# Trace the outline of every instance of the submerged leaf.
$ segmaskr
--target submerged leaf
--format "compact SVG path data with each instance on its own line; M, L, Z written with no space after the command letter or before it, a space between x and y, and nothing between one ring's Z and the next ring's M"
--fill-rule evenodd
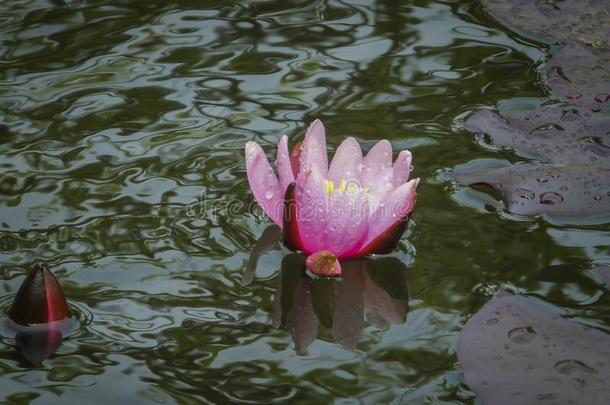
M610 99L610 49L595 49L583 45L577 42L572 42L554 53L545 66L544 73L548 86L556 97L570 103L586 107L596 111L601 110Z
M577 40L596 47L610 47L610 3L604 0L481 0L486 9L496 18L525 31L536 37L545 41L553 41L566 42L572 40Z
M607 377L610 373L610 336L592 328L549 314L522 298L501 293L469 319L459 337L458 360L463 371L467 385L474 391L484 404L503 405L542 403L546 400L554 404L610 404L610 392L607 388Z
M560 215L587 215L605 213L610 213L610 167L594 166L578 166L570 167L545 164L533 164L529 165L517 165L497 169L455 174L457 180L466 185L485 184L489 185L501 194L508 210L513 213L529 215L544 213Z
M464 124L465 128L472 132L485 134L490 137L494 144L513 148L518 152L534 156L543 160L551 162L595 164L610 160L610 118L592 112L582 107L569 106L565 107L547 107L524 112L507 114L505 118L489 110L482 110L472 115Z

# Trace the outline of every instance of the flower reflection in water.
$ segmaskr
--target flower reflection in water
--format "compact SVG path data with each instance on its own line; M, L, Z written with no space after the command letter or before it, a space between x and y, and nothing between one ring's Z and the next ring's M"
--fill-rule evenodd
M358 343L360 335L366 323L382 328L391 324L405 323L408 309L408 298L406 274L408 268L396 257L384 257L344 261L342 278L312 278L307 273L305 255L292 253L283 258L274 299L272 321L274 327L288 330L294 342L296 352L303 355L324 328L330 331L335 342L347 349L354 349ZM265 231L253 251L241 283L248 284L252 281L259 257L269 251L279 249L278 239L281 238L281 229L271 225Z

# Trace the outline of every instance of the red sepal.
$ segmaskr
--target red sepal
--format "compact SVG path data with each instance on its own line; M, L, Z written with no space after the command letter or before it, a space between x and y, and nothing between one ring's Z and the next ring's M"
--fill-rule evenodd
M297 222L297 204L295 196L296 183L294 181L287 187L284 199L283 224L283 239L286 246L294 251L301 250L303 245L301 240Z
M409 213L402 218L395 222L372 241L362 248L359 252L357 256L362 257L373 254L386 254L392 252L395 248L398 242L405 231L409 221L411 214Z

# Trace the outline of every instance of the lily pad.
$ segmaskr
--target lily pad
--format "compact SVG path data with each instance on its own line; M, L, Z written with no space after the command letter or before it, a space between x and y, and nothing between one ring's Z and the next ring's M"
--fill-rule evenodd
M547 107L524 112L507 114L505 118L489 110L482 110L474 114L464 122L464 127L471 132L486 134L497 145L510 147L521 153L549 162L595 164L610 161L610 119L601 114L594 113L583 107L568 106L566 107Z
M610 167L596 166L559 166L547 164L531 164L527 165L518 165L490 170L461 173L454 175L460 182L467 185L484 184L492 187L501 194L508 211L518 214L531 215L543 213L559 215L592 215L604 213L610 213Z
M589 45L602 48L610 47L610 3L604 0L481 0L486 9L495 17L501 21L525 31L537 38L549 42L553 41L564 42L572 40L578 40Z
M583 45L577 42L571 42L553 54L543 70L548 85L555 97L570 103L586 107L599 112L610 99L610 49L595 49Z
M483 404L498 405L530 404L535 403L570 404L610 404L610 392L607 388L607 378L610 374L610 335L572 321L566 320L543 311L526 299L504 293L500 293L473 316L469 319L459 337L458 360L463 371L466 383L477 395Z

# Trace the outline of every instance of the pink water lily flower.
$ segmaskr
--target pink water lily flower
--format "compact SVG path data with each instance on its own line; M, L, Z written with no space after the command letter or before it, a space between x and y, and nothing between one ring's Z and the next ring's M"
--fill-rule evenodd
M309 127L302 144L298 144L289 153L287 136L282 136L278 144L276 165L278 176L274 171L262 149L256 142L250 141L245 146L247 177L255 199L269 217L283 230L284 241L290 248L301 251L307 255L307 267L316 274L332 276L341 274L340 260L362 257L372 254L389 253L395 246L405 229L416 199L416 189L419 179L409 180L411 164L411 152L402 150L393 164L391 143L386 140L379 141L364 157L358 141L351 137L344 140L338 148L329 166L324 125L317 119Z

